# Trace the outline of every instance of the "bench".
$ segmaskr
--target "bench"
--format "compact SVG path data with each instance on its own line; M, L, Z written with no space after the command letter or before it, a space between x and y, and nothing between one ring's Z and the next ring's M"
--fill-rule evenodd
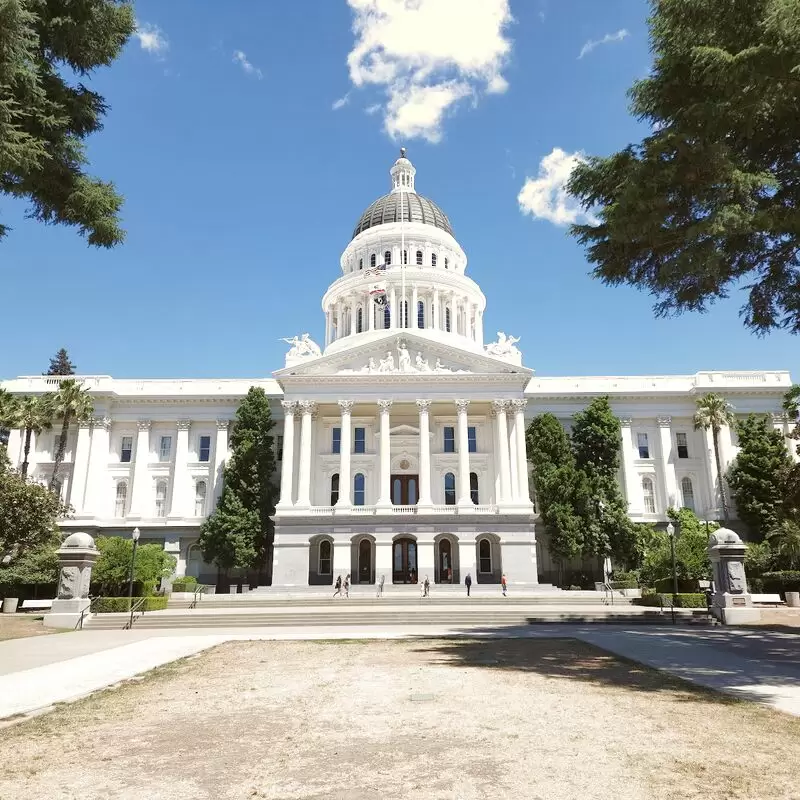
M53 599L46 600L42 599L40 600L24 600L21 604L20 608L23 610L48 610L52 608Z
M784 601L781 599L780 595L776 593L777 594L752 594L751 597L753 604L779 606L784 605Z

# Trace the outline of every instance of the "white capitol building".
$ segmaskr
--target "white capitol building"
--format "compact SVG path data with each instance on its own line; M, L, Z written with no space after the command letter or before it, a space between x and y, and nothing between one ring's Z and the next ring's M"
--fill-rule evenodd
M285 366L270 379L117 379L107 376L80 376L93 397L95 416L72 431L60 477L62 495L75 511L62 528L127 537L138 526L143 540L158 542L179 558L177 572L215 583L216 567L204 563L197 542L200 526L220 495L230 427L238 404L251 386L263 387L273 402L280 473L280 500L276 510L272 586L283 587L331 584L336 575L352 573L354 583L413 582L427 575L435 582L462 582L468 572L478 582L498 582L503 572L515 586L550 581L554 570L529 489L524 430L534 415L551 411L569 428L571 417L596 396L607 395L622 423L622 485L633 520L664 522L670 505L691 506L702 519L722 516L710 433L693 430L695 399L710 391L724 395L739 414L772 413L775 426L788 435L788 423L781 412L782 396L792 383L788 372L701 372L693 375L613 377L539 377L523 365L517 340L501 332L487 346L482 322L487 299L467 272L467 259L443 211L415 190L415 169L403 153L391 169L392 189L364 211L340 260L342 274L324 293L325 341L322 349L306 334L292 338ZM52 472L57 431L36 436L28 473L43 480ZM54 390L60 378L37 376L6 380L1 386L14 393L33 394ZM737 455L735 433L725 428L721 435L722 460L726 465ZM22 432L11 431L8 449L13 462L22 463Z

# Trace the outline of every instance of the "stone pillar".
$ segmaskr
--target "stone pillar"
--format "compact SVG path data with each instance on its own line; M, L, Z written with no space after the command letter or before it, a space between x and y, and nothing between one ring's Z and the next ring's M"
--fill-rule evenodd
M352 560L351 557L351 542L349 538L340 538L337 534L334 538L333 551L333 563L332 567L334 583L337 576L341 574L343 583L347 574L351 573ZM352 573L351 575L351 584L352 582Z
M352 503L351 455L352 449L352 436L351 413L354 401L350 400L340 400L338 403L341 411L340 465L339 472L339 492L338 501L336 505L337 509L345 509L350 507Z
M327 347L330 343L330 333L331 327L330 310L326 306L325 313L325 346Z
M377 503L379 507L387 508L391 506L391 485L390 472L391 468L390 435L390 410L392 406L392 400L379 400L378 404L380 416L380 450L379 495Z
M393 544L392 540L386 541L377 540L375 546L375 568L376 584L380 584L380 579L382 575L385 577L385 583L391 585L393 581L393 575L392 552Z
M761 617L760 611L752 606L752 597L748 590L744 565L746 546L738 535L730 529L720 528L709 536L708 552L713 571L714 589L712 612L723 624L737 624L759 622Z
M458 328L457 319L457 301L455 291L451 291L449 294L450 320L450 333L457 333ZM446 328L446 318L445 320L445 330Z
M492 405L495 414L498 450L497 457L499 461L500 477L500 502L507 503L511 501L509 461L509 443L506 410L508 406L508 400L495 400Z
M74 629L80 620L81 614L90 606L89 592L92 568L100 555L91 536L83 532L76 532L67 537L57 552L60 566L60 572L57 598L53 600L51 610L44 616L44 626L49 627Z
M430 447L430 428L429 411L432 401L427 399L418 399L416 403L419 410L419 450L420 454L419 467L419 491L418 506L423 508L432 506L431 493Z
M152 487L148 469L149 455L149 448L150 420L139 420L136 444L130 516L138 518L155 516L155 511L152 505Z
M356 334L356 306L355 301L352 297L348 305L350 317L350 328L349 332L351 336Z
M300 459L299 469L297 506L303 508L309 508L311 504L310 497L310 488L312 461L312 449L311 445L312 433L312 420L316 411L316 403L312 401L300 401L299 406L302 413L301 426Z
M390 290L390 328L394 329L399 327L399 316L397 312L396 295L396 290L393 285Z
M432 587L433 586L435 573L434 569L435 561L435 555L434 551L435 547L433 539L418 539L417 544L417 578L420 585L424 582L425 577L427 576Z
M433 292L432 313L432 323L431 327L435 330L441 330L440 312L439 295L438 289L434 288Z
M628 503L628 513L642 511L640 488L634 466L632 431L632 419L627 417L621 419L622 459L626 495Z
M169 517L174 518L189 516L194 516L193 497L189 497L191 486L188 471L189 435L191 421L185 419L177 421L177 435L172 485L172 495L169 510ZM192 500L192 509L188 507Z
M469 508L473 506L470 493L469 472L470 474L468 440L468 412L469 400L458 398L455 402L457 411L458 427L458 499L456 504L460 507Z
M91 419L78 421L78 434L72 476L70 483L70 491L69 502L77 514L83 514L85 502L85 492L88 478L91 442Z
M419 327L418 303L419 301L417 284L415 282L412 287L412 301L410 325L411 329L418 329Z
M366 311L368 318L368 327L369 331L375 331L376 311L376 306L374 302L367 293L366 307Z
M93 426L90 455L88 468L89 476L87 483L84 506L84 513L100 518L109 516L108 510L112 501L112 483L108 471L108 467L110 452L110 440L111 419L105 418L93 418ZM132 499L132 488L129 481L128 489L129 495Z
M511 400L511 407L513 411L513 425L512 435L516 438L517 472L517 497L518 501L527 505L531 503L528 475L527 449L525 423L525 410L528 401L524 399Z
M228 436L229 420L225 419L216 419L216 438L214 450L214 457L212 478L213 490L213 503L211 511L215 508L222 493L224 482L224 470L228 454Z
M476 543L474 537L469 539L459 539L458 545L459 553L459 571L460 583L463 584L467 574L471 575L473 588L477 588L477 573L476 550Z
M284 412L284 421L283 444L281 472L280 499L278 505L278 510L293 507L294 443L294 416L297 402L284 400L281 404Z
M793 428L793 422L786 413L772 413L773 428L779 431L784 438L788 450L794 461L800 461L800 452L797 451L800 446L800 441L791 437L791 433ZM9 453L11 451L9 442Z
M510 400L507 415L509 449L510 471L510 499L512 503L516 504L518 499L519 475L518 477L519 466L517 448L517 442L515 422L513 407Z
M674 459L672 453L671 416L657 417L660 437L660 449L664 486L665 501L664 510L672 507L679 508L682 499L678 497L677 482Z
M477 340L482 346L484 341L483 322L483 312L480 310L478 310L477 315Z

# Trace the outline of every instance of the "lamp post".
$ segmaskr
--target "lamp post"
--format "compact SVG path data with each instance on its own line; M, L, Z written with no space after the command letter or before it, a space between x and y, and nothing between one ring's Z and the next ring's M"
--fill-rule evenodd
M669 537L670 542L673 582L673 597L677 596L678 592L678 588L675 553L675 543L676 529L672 522L669 522L666 528L666 531Z
M133 619L133 605L132 601L133 593L134 568L136 551L140 535L140 529L136 526L132 532L132 538L133 542L132 553L129 572L129 599L130 621L129 629L132 629Z

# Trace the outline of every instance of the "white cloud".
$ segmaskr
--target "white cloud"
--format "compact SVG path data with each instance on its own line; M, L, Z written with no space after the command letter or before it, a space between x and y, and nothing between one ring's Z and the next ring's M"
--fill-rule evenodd
M475 103L482 92L499 93L505 92L509 85L501 73L511 51L511 42L506 36L506 30L513 20L509 7L509 0L347 0L354 13L353 27L355 42L347 60L351 80L355 87L376 86L385 90L387 99L383 106L385 131L394 138L423 138L435 143L441 139L443 118L464 98L471 97Z
M158 26L137 20L135 24L134 36L138 39L142 49L155 55L162 55L169 47L169 43L165 35Z
M336 100L332 105L332 110L339 110L349 103L350 95L349 92L342 97Z
M606 34L601 40L588 40L583 46L578 57L580 59L587 55L598 46L613 43L620 42L630 35L628 29L621 29L612 34Z
M373 115L382 109L382 105L380 103L376 103L369 106L365 108L365 113L369 115Z
M233 52L233 62L240 65L243 70L246 74L256 76L260 81L263 77L263 74L261 70L253 65L248 59L245 53L239 49Z
M584 222L595 225L597 221L591 214L585 212L578 203L566 192L566 185L575 166L585 161L585 157L580 151L570 154L559 148L555 148L540 161L538 177L534 178L528 177L518 195L518 202L521 211L538 219L543 219L558 225L564 225Z

